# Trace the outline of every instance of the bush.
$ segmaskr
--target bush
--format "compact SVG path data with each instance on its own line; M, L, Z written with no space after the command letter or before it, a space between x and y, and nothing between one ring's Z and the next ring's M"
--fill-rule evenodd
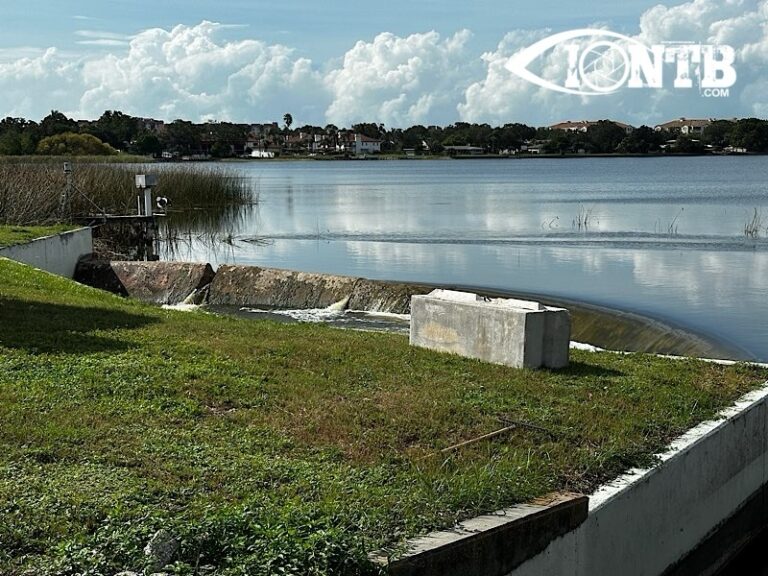
M77 134L69 132L45 138L38 143L37 150L37 154L58 156L67 155L75 156L88 155L106 156L117 154L117 151L94 136L87 134Z

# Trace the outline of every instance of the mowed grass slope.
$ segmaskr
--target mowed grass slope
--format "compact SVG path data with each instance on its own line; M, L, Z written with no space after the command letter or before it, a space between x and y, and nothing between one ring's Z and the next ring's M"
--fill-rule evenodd
M74 229L76 226L66 224L47 226L26 226L0 225L0 248L26 243L38 238L49 236Z
M375 574L365 557L369 551L482 512L490 511L558 489L588 491L632 466L647 464L671 439L766 380L766 371L744 366L727 368L695 361L671 361L648 356L573 352L571 368L559 371L516 370L411 348L403 336L343 331L315 325L290 325L163 310L116 297L0 259L0 574L107 574L145 568L144 546L157 529L166 528L182 543L170 571L181 574ZM503 427L505 419L529 423L507 434L448 453L439 450Z

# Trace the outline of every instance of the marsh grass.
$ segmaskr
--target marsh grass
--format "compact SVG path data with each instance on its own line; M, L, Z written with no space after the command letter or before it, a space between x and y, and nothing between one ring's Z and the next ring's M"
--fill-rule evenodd
M79 164L103 164L107 162L111 164L121 163L128 164L146 164L155 162L151 157L121 153L120 154L107 157L103 156L90 156L86 155L73 157L63 156L36 155L16 156L6 156L0 155L0 164L61 164L66 161Z
M223 219L232 219L240 207L255 203L257 198L249 180L230 168L218 166L77 163L73 165L72 184L69 188L62 162L19 163L0 162L0 224L36 225L60 222L95 214L136 214L137 194L133 177L141 172L158 175L158 184L152 195L168 197L171 212L197 215L212 225ZM60 207L62 194L69 190L69 203L63 213Z
M744 234L747 238L754 239L759 239L761 232L764 228L762 214L755 206L751 219L747 220L744 226Z
M677 436L765 381L766 371L746 366L727 367L690 360L677 361L649 356L573 351L570 368L557 371L517 370L410 347L404 336L335 330L326 326L283 324L163 310L113 296L0 259L0 535L0 575L107 574L146 568L143 548L156 529L168 529L182 542L170 573L218 576L292 574L343 575L376 573L365 558L368 552L471 516L562 489L588 492L629 468L653 463L653 455ZM509 419L532 425L446 453L440 451L493 431Z

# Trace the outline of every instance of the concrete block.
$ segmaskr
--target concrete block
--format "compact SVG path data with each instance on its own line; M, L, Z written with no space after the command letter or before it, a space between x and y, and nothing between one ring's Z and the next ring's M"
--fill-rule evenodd
M428 294L413 296L411 302L411 322L410 341L411 345L460 355L514 367L539 368L561 368L568 365L570 334L570 316L567 310L544 306L539 303L524 300L480 297L472 293L443 290L435 290Z

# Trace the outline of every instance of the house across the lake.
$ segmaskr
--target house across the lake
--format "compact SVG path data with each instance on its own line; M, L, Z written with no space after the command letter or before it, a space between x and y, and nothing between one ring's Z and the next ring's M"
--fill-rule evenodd
M359 155L380 153L381 149L382 141L365 135L360 133L345 132L340 134L336 149L339 152L345 152L350 154Z
M588 120L576 121L570 121L566 121L548 126L552 130L560 130L574 132L581 132L586 133L593 127L597 125L600 121L592 121ZM634 130L634 127L628 124L611 120L605 120L623 129L628 134Z
M670 132L676 132L684 135L701 134L706 127L713 123L713 119L690 119L682 117L681 118L660 124L653 127L657 131L666 130Z

